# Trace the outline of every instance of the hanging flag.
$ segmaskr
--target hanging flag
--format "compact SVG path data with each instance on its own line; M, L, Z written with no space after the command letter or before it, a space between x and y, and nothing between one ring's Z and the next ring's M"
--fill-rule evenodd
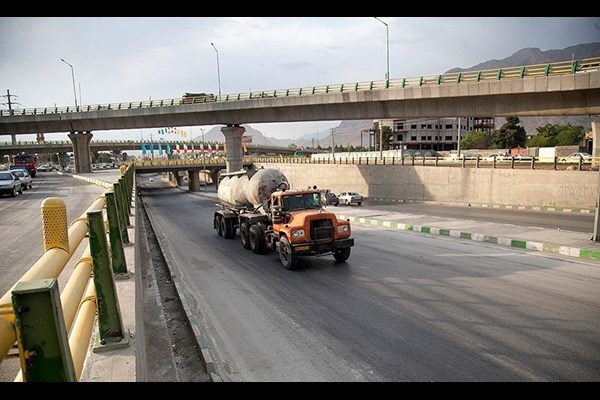
M227 145L225 142L223 146L224 148L224 152L226 155L227 151Z
M172 154L172 150L170 144L171 143L167 143L166 145L166 149L167 155L171 155Z
M159 156L162 156L163 152L162 148L162 144L160 142L158 145L158 152Z
M147 151L146 148L145 144L143 142L141 147L142 149L142 155L145 156Z
M220 144L216 143L216 153L220 152L219 151L219 145Z
M187 144L184 144L183 146L184 154L188 155L187 154L188 152L188 148Z
M242 142L243 150L244 153L248 153L248 151L247 146L245 142Z
M195 145L191 144L191 150L193 159L195 156L196 156L194 146Z
M200 145L200 151L204 156L204 144L203 141Z
M211 145L212 144L208 143L208 149L209 155L212 155L213 154L213 150Z
M150 145L150 152L153 158L154 154L154 145L152 142Z
M180 147L178 143L176 145L176 153L179 154L180 154Z

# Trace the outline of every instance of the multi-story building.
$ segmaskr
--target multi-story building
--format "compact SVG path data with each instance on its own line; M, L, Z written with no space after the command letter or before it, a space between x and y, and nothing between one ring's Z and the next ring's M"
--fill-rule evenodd
M390 126L392 133L392 138L390 144L392 149L404 149L427 150L445 151L456 150L458 145L458 125L460 119L460 132L461 138L469 131L476 130L480 130L490 134L494 133L494 118L487 117L483 118L466 117L468 118L440 118L418 119L405 119L383 120L380 121L383 126Z

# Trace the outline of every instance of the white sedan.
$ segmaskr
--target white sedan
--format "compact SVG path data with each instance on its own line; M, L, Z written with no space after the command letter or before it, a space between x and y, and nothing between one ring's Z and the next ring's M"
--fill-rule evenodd
M339 201L341 204L350 205L351 203L355 203L360 206L364 200L363 196L356 192L342 192L338 197Z

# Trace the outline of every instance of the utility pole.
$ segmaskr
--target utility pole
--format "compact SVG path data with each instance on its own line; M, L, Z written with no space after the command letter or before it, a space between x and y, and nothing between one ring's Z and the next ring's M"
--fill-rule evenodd
M14 95L11 95L9 89L7 89L7 95L3 95L0 97L6 97L7 99L7 103L2 103L2 105L8 105L9 115L13 115L12 109L12 105L15 104L19 104L19 103L11 101L11 97L18 97ZM17 143L15 134L11 134L11 140L13 145L16 145Z
M331 151L332 159L335 160L335 152L334 135L334 128L331 128Z

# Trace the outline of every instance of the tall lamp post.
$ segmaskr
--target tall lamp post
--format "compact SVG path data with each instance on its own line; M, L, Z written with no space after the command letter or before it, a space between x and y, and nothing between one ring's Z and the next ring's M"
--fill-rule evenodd
M76 109L78 108L77 99L75 82L74 73L74 69L72 65L63 59L61 57L61 61L70 66L72 73L73 89L74 93L75 105Z
M218 51L212 42L211 41L211 45L214 49L216 53L217 66L218 80L219 99L220 101L221 97L221 89L220 74L219 59L219 55Z
M382 23L386 26L386 33L387 39L386 43L387 55L387 70L385 79L388 80L390 79L389 68L389 27L387 23L383 21L379 18L378 17L374 17L374 18Z
M204 183L205 191L207 191L207 187L208 181L207 183L206 164L205 160L204 141L204 130L205 129L201 128L200 129L202 133L202 151L203 167Z

